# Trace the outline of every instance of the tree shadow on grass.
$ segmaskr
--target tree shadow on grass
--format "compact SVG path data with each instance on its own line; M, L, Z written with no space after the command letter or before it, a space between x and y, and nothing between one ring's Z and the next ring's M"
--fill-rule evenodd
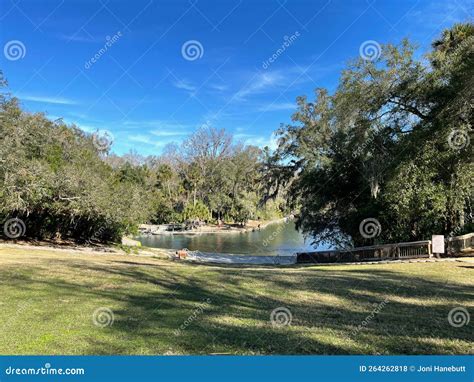
M226 353L241 354L430 354L458 353L468 348L473 339L470 325L457 328L450 326L447 319L448 312L455 306L472 304L473 298L472 287L454 282L439 283L423 277L403 274L391 270L367 268L353 269L295 269L290 272L280 268L272 270L261 268L246 269L178 266L173 268L120 262L119 266L97 266L84 261L74 265L74 271L80 274L96 274L101 276L91 281L71 281L62 276L45 278L38 274L24 272L0 279L0 285L17 286L47 296L53 294L97 301L99 306L110 305L115 317L113 325L105 328L91 328L86 354L161 354L165 353L192 354ZM290 326L276 326L270 321L271 312L278 307L287 307L291 313ZM437 303L424 303L435 295ZM102 284L113 284L114 289L107 288Z

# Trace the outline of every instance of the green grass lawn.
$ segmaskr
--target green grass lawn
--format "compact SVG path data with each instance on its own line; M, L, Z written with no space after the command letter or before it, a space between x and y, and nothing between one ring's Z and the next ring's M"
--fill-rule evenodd
M448 314L452 308L463 307L473 312L473 276L474 264L465 262L291 267L230 267L186 264L159 258L147 258L134 255L92 255L36 250L0 248L0 354L203 354L218 353L241 354L467 354L473 351L473 318L468 326L454 327L448 323ZM291 326L273 326L270 320L271 311L284 306L292 313ZM110 309L114 316L113 324L105 327L94 325L93 313L100 307ZM367 319L375 309L378 313Z

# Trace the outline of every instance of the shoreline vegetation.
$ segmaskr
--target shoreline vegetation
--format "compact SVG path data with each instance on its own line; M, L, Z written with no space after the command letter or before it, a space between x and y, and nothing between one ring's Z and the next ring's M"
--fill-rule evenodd
M240 233L255 232L253 231L264 229L271 225L285 222L291 218L287 217L268 220L248 220L244 225L228 223L222 223L220 226L216 224L207 224L199 225L198 227L189 229L183 229L184 225L168 224L157 225L149 224L140 224L139 229L140 235L188 235L211 234Z

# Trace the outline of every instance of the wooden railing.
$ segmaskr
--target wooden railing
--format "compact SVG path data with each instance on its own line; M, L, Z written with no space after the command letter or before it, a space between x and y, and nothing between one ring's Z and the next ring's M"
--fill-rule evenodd
M429 258L431 255L431 241L422 241L382 245L369 246L343 250L323 251L300 253L297 254L297 262L302 263L320 263L343 262L353 262L368 261L405 259L418 258Z
M450 238L447 239L447 253L452 255L465 253L474 251L474 233L470 233L463 235L459 236Z
M428 241L422 241L406 243L401 243L397 244L397 255L399 259L406 258L417 258L430 257L431 253L431 241L427 240Z
M315 252L297 253L297 263L322 263L345 262L353 262L402 259L424 258L428 258L432 256L432 244L430 240L392 244L368 246L342 250L317 251ZM450 238L446 240L446 254L456 255L470 253L474 251L474 232L461 236Z

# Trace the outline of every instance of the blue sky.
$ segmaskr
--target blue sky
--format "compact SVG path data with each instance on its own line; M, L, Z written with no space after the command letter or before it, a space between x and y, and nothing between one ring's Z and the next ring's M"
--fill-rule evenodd
M113 151L120 154L133 150L144 155L159 154L166 144L180 141L201 126L207 125L228 130L239 140L261 146L275 144L271 134L282 123L290 123L297 95L312 95L316 86L334 89L340 72L348 60L359 55L359 47L366 41L373 40L378 43L397 42L406 36L419 45L422 54L441 30L459 21L473 20L474 0L430 1L331 1L260 1L256 0L186 1L38 0L0 0L0 42L2 49L0 68L8 79L10 91L21 100L26 110L45 112L51 119L61 118L89 132L108 130L114 135Z

